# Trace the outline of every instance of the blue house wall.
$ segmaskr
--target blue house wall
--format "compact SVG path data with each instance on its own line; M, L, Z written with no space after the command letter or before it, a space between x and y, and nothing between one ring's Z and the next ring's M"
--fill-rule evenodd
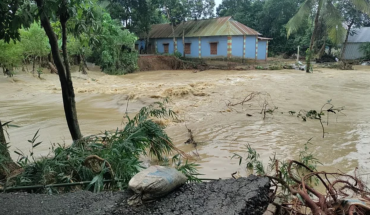
M258 41L258 55L257 59L260 60L265 60L266 58L266 53L267 41Z
M190 54L187 54L184 56L194 58L196 57L199 57L199 39L194 37L190 38L185 38L185 43L190 43ZM178 52L183 53L183 45L182 38L177 38L177 48Z
M228 57L228 36L212 36L210 37L201 37L201 57ZM244 48L244 36L232 36L232 44L231 57L237 57L243 58ZM257 36L245 36L245 59L256 59L256 44ZM160 55L164 53L164 44L169 44L169 54L174 54L173 38L163 38L161 39L154 39L154 44L152 44L157 46L157 51ZM186 55L186 57L199 58L199 37L190 37L185 39L185 43L191 43L191 53ZM266 60L266 53L267 41L261 39L258 43L258 49L257 60ZM182 38L176 38L177 44L177 51L183 54L183 49ZM217 55L211 55L210 50L210 43L217 43ZM138 41L137 44L139 44L139 49L143 44L145 48L145 41Z
M248 59L255 59L256 57L256 43L257 37L255 36L247 36L246 39L246 49L245 58Z
M214 37L202 37L201 40L201 56L204 57L227 57L227 36L216 36ZM217 55L211 55L210 51L210 43L217 43Z
M243 57L243 52L244 40L244 36L233 36L232 39L232 57Z
M158 53L164 53L164 44L169 44L169 54L173 54L174 52L174 48L173 39L171 38L165 38L163 39L157 39L156 41L157 45L157 49Z

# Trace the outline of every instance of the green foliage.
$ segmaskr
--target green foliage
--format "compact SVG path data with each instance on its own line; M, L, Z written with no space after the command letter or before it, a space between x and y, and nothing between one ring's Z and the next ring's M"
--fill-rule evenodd
M266 70L266 68L262 66L258 65L254 68L257 70Z
M0 40L0 63L1 67L6 68L12 70L13 67L16 67L21 64L23 58L22 53L23 55L23 47L18 43L12 43L14 42L9 43L5 43L4 40Z
M342 9L344 4L351 4L352 9L355 8L365 14L370 14L370 2L366 0L349 0L341 1L341 3L335 4L337 3L330 0L305 0L300 6L299 10L289 21L286 26L287 33L288 39L291 34L293 34L297 32L305 26L303 24L308 21L306 20L311 18L316 21L313 22L314 27L314 31L312 32L314 40L311 40L310 47L313 47L315 41L324 40L328 37L333 44L337 45L341 43L345 35L345 30L342 24L344 19L348 20L353 18L349 18L348 13L349 11L348 6L346 9ZM312 13L314 10L314 14ZM312 50L312 54L314 50ZM308 56L312 57L312 55ZM349 21L352 22L353 20Z
M242 23L247 25L247 26L257 30L261 30L259 28L260 23L259 19L263 17L263 7L265 3L262 1L258 1L246 0L248 1L240 0L224 0L220 6L216 9L218 17L219 16L231 16L236 20Z
M313 54L313 49L312 51L309 47L306 51L306 62L308 66L309 64L309 63L311 60L314 53ZM311 64L309 70L310 71L312 72L313 70L313 68Z
M48 39L43 29L41 28L40 24L35 22L36 23L31 24L30 28L26 29L24 29L24 28L20 30L21 42L20 44L23 48L23 54L26 58L30 56L37 57L41 57L45 56L50 53L50 47Z
M88 138L83 142L72 147L67 147L57 144L53 144L51 151L52 156L45 157L35 160L32 149L38 146L40 143L36 141L38 133L29 141L32 145L30 155L25 155L19 151L15 152L20 156L18 162L25 170L21 175L17 177L15 186L36 185L40 184L45 185L49 184L91 181L84 189L98 192L104 189L125 189L130 179L143 168L140 159L141 156L150 156L161 161L165 161L166 156L170 154L174 149L171 140L164 131L164 127L153 122L152 118L176 117L173 111L167 109L165 105L167 101L163 103L155 103L147 107L142 108L138 114L132 118L126 116L127 122L124 129L113 132L107 132L102 136L92 136ZM188 162L182 163L180 156L175 156L173 159L177 169L182 172L188 177L190 181L199 181L196 177L197 174L196 165ZM38 192L46 192L53 193L68 192L70 188L50 188L49 186L48 190L38 190ZM93 163L87 162L88 158L93 156L100 158L100 160L92 159ZM103 181L112 179L115 180L108 184Z
M318 164L323 164L315 157L314 157L313 153L309 151L309 145L313 145L312 144L310 141L313 139L311 138L305 143L303 149L300 150L299 155L299 161L311 169L315 171L318 169L316 169Z
M92 55L92 51L91 47L88 43L88 39L87 39L86 35L81 35L80 38L70 37L69 38L67 46L67 51L68 49L69 56L78 56L82 55L86 57L90 57Z
M177 51L172 55L175 56L177 58L182 58L182 53L181 53Z
M20 35L19 30L22 26L27 28L33 22L34 18L30 13L23 13L23 9L26 5L30 8L33 6L27 3L30 1L16 0L2 0L0 3L0 40L4 40L7 44L12 40L17 41L15 40L20 40Z
M247 149L247 156L248 157L244 158L238 154L234 154L231 159L235 158L239 159L239 166L244 164L248 170L252 170L252 174L254 173L260 176L268 176L279 177L289 186L296 184L289 174L289 169L288 171L289 164L289 160L278 160L275 153L273 157L270 157L267 170L259 159L260 157L259 153L248 144L246 147ZM310 150L308 146L311 144L311 139L304 144L303 149L299 153L298 162L302 163L314 171L317 171L317 165L321 164L318 160ZM291 172L295 178L299 178L307 174L307 170L293 163ZM283 193L288 194L289 192L286 186L281 186ZM317 186L319 181L315 180Z
M273 38L273 40L269 41L269 55L272 56L285 53L289 55L296 53L298 45L305 50L309 46L310 36L312 32L311 26L308 19L299 27L301 27L296 34L289 38L286 37L287 33L285 26L288 21L295 15L299 8L299 4L301 4L304 0L278 0L280 1L272 0L259 1L245 0L228 0L222 2L217 9L217 14L220 16L232 16L235 20L244 24L256 30L265 37Z
M197 169L199 166L199 164L191 163L189 163L187 159L184 164L183 161L180 155L178 154L172 157L172 163L177 170L181 172L187 177L189 182L201 182L201 181L198 177L199 174Z
M248 144L246 145L247 151L247 158L245 158L245 159L241 156L238 154L234 153L234 156L233 154L232 159L234 158L238 158L239 160L239 165L241 165L243 161L243 159L245 160L246 166L247 169L251 171L256 171L254 172L258 175L265 175L265 172L263 164L259 159L260 155L257 153L255 149L251 148L252 147Z
M116 75L134 72L138 68L137 63L138 53L134 49L134 45L137 40L136 36L127 30L122 30L120 26L116 21L112 20L108 13L103 14L103 18L99 40L99 44L95 46L93 50L93 54L92 58L100 65L103 71L109 74Z
M366 43L365 43L360 46L360 51L362 51L364 55L366 60L370 60L370 42Z

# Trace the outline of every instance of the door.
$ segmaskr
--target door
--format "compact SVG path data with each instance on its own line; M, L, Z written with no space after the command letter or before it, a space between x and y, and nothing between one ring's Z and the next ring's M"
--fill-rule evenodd
M191 43L185 43L185 54L191 54Z
M167 43L168 44L163 44L164 48L164 53L169 53L169 44Z
M217 47L218 43L210 43L210 54L213 55L217 55Z

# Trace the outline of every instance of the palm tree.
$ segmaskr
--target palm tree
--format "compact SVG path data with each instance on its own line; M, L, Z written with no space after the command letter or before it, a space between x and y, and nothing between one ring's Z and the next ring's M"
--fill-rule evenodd
M342 24L343 20L343 17L340 11L333 5L336 3L335 0L305 0L300 7L300 8L296 15L290 19L286 26L287 30L287 35L289 38L289 35L296 32L300 27L303 22L307 20L309 16L313 13L315 13L314 28L311 38L309 50L308 48L307 53L307 63L306 72L309 73L311 68L311 60L313 53L313 48L319 25L319 20L323 20L323 24L327 27L328 37L332 41L337 44L341 41L345 34L345 30ZM369 0L348 0L353 4L355 8L367 14L370 14L370 5ZM326 16L322 19L320 19L321 16Z

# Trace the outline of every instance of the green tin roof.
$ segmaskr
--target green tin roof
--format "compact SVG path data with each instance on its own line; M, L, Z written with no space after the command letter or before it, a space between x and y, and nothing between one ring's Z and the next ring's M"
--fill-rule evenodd
M223 17L211 19L203 20L193 20L182 23L174 27L175 37L183 37L183 30L185 33L185 37L195 37L218 36L225 36L248 35L261 35L258 32L234 20L230 17ZM173 38L172 30L172 26L169 24L159 24L153 25L149 34L149 38Z

